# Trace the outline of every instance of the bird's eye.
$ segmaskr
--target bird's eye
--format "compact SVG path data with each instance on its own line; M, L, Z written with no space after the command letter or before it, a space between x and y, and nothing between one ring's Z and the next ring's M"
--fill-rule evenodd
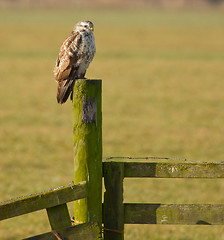
M87 26L89 25L84 25L85 28L89 27Z

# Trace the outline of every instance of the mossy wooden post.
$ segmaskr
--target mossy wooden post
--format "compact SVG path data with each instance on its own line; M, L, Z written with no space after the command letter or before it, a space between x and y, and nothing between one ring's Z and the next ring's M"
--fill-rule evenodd
M84 223L89 221L98 223L100 228L102 227L102 116L101 103L102 81L100 80L79 79L75 82L73 94L73 101L74 123L73 127L74 143L74 175L75 173L74 182L78 183L82 181L87 181L87 198L79 200L75 202L75 208L74 217L77 222Z
M104 194L104 240L124 240L124 215L123 192L124 169L124 162L104 162L104 180L106 191Z

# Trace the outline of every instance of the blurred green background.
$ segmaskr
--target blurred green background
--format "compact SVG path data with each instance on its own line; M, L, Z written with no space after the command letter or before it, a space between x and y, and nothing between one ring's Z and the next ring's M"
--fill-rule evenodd
M49 6L27 7L1 7L0 12L0 125L0 171L0 201L27 194L32 193L67 184L73 180L73 154L71 101L59 107L56 101L56 83L53 76L54 65L61 44L71 31L75 23L82 19L92 20L95 25L95 33L97 53L87 72L87 77L103 79L103 158L114 156L125 156L142 157L147 156L178 157L204 161L224 161L224 92L224 12L222 7L172 8L163 7L157 8L137 6L136 7L80 6L65 7L61 8ZM133 180L125 180L125 202L176 203L224 203L222 192L224 188L224 180L188 180L137 179ZM224 239L223 226L174 226L126 225L125 230L125 239L186 240L205 240ZM19 239L51 230L45 212L42 211L0 222L0 239Z

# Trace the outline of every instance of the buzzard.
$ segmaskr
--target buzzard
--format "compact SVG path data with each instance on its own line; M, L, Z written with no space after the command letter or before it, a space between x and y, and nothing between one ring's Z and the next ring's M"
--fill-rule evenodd
M57 99L58 103L62 104L66 102L70 94L72 100L72 92L75 80L78 79L84 78L86 71L96 52L94 35L93 34L94 27L92 21L79 21L74 27L70 35L66 38L61 47L59 53L54 70L54 75L57 82Z

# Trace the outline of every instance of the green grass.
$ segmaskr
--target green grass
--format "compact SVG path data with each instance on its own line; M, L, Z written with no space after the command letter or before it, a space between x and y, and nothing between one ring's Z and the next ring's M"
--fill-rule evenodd
M97 54L87 73L87 78L103 78L103 147L104 157L115 156L153 156L180 157L208 161L219 161L224 159L224 96L223 92L224 86L224 17L223 12L217 10L179 11L119 10L90 9L50 10L15 10L1 10L0 15L1 36L0 41L0 139L1 172L0 201L14 197L66 184L73 180L73 155L71 102L59 107L56 103L56 84L53 77L53 69L60 45L71 30L74 24L81 19L91 19L95 24L95 33L97 48ZM125 202L196 203L224 203L223 191L224 185L223 180L156 180L139 179L135 180L125 180ZM224 239L223 226L139 226L126 226L126 239L183 240L205 240ZM18 239L50 230L45 211L0 222L0 239Z

